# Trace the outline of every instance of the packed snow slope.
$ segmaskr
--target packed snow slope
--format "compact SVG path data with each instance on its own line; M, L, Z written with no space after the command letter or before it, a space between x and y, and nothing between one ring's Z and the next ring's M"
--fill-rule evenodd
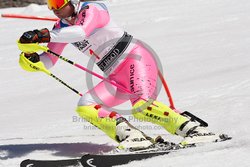
M243 167L249 166L250 144L250 135L249 131L250 123L250 61L249 57L250 49L250 0L244 0L129 0L114 0L108 4L114 19L127 31L145 42L153 48L161 61L164 73L174 98L176 107L182 111L187 110L197 115L209 123L210 129L215 132L222 132L232 136L233 140L227 142L208 145L138 162L133 162L125 166L137 166L182 167L186 166L197 167L219 167L223 166L232 167L238 166ZM58 82L43 73L30 73L22 70L18 65L19 53L16 42L22 33L29 30L53 27L53 22L32 20L0 18L0 74L1 78L0 87L0 166L16 167L24 159L30 158L43 159L55 159L70 158L87 152L96 153L109 151L117 144L101 132L83 120L78 119L75 110L79 97ZM86 73L60 61L51 71L58 76L82 92L87 92ZM177 142L182 139L170 135L163 129L157 126L135 120L127 114L130 122L153 137L161 134L165 138ZM0 9L0 13L11 13L41 16L54 16L45 6L32 5L24 8L16 8ZM73 46L68 46L63 53L64 56L73 60L87 67L89 57L80 54ZM162 89L158 100L168 103L165 93ZM129 102L117 107L117 109L129 109ZM93 78L95 84L101 81ZM101 73L95 66L94 71Z

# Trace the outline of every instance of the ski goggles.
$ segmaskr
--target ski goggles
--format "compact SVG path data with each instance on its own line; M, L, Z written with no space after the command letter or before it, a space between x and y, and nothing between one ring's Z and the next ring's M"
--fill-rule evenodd
M52 10L59 10L63 8L70 0L47 0L47 4L49 9Z

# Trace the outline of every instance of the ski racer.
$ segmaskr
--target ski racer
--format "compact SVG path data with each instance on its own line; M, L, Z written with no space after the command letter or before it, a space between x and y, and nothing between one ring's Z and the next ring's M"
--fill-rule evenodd
M105 3L98 1L62 0L47 0L48 7L59 19L54 25L52 31L45 28L40 30L26 31L19 39L20 43L48 43L47 46L56 53L61 54L67 44L72 44L84 54L93 58L98 67L106 74L108 79L118 84L131 91L134 95L129 95L125 92L106 82L102 81L92 89L85 93L79 100L78 105L76 110L80 116L101 130L114 140L118 142L118 149L140 149L147 148L154 144L153 140L141 131L128 122L123 116L116 112L108 109L130 100L132 107L132 115L136 118L157 124L165 128L169 133L183 137L181 144L185 145L194 144L201 142L213 142L220 138L218 134L211 133L207 128L198 121L189 117L176 112L166 105L157 100L158 70L157 63L151 51L141 41L136 39L131 35L115 24L110 15ZM59 58L45 52L39 55L36 53L22 53L23 57L34 63L41 61L48 69L54 66ZM29 64L19 63L25 69L30 68ZM99 49L98 54L92 53Z

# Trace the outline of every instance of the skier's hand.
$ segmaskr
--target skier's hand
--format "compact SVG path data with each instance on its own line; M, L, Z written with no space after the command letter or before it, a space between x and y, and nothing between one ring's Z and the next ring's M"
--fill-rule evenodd
M39 30L36 29L36 30L24 32L22 36L20 38L20 43L46 43L50 42L50 33L48 29L46 28Z
M29 54L22 52L20 55L19 60L19 64L23 70L24 69L25 71L32 72L36 72L43 71L45 69L46 71L46 68L45 68L43 63L39 60L39 55L37 53L33 53Z
M40 58L38 54L36 53L24 53L24 56L30 61L34 63L36 63L40 61Z

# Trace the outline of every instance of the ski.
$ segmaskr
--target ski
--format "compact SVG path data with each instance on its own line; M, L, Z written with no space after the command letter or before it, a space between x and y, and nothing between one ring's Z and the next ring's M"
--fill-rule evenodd
M170 153L170 151L162 151L164 152L159 152L141 153L137 153L129 154L131 153L123 154L118 154L102 155L88 154L84 155L80 158L75 159L59 160L32 160L28 159L23 161L20 166L21 167L70 167L68 166L75 167L110 167L112 166L126 164L132 161L146 159Z
M22 161L20 167L69 167L67 166L76 167L110 167L112 166L126 164L132 161L146 159L170 153L172 151L179 149L179 146L173 143L167 142L165 141L161 138L159 138L157 143L152 146L152 147L145 149L134 150L130 149L131 150L122 151L112 150L114 151L106 154L86 154L84 155L80 158L69 159L63 160L33 160L29 159Z
M152 158L157 156L169 154L169 153L188 148L192 147L201 146L204 144L199 145L201 144L195 145L196 144L187 145L184 147L178 144L171 143L166 141L160 137L156 140L157 142L154 146L154 147L141 150L132 150L124 152L115 152L107 154L86 154L79 158L60 160L34 160L28 159L21 162L20 167L75 167L109 167L119 165L127 164L132 161L138 161L140 160ZM220 135L220 139L213 141L216 142L221 142L232 139L232 138L226 135Z
M21 162L20 167L70 167L68 166L77 167L82 167L81 163L81 159L79 158L74 158L76 159L59 160L35 160L27 159Z
M132 161L141 160L151 158L157 156L164 155L170 153L170 151L164 151L162 152L157 152L145 153L127 154L123 154L105 155L92 155L90 154L82 156L81 161L82 165L85 167L94 167L92 166L101 167L109 167L119 165L127 164Z

